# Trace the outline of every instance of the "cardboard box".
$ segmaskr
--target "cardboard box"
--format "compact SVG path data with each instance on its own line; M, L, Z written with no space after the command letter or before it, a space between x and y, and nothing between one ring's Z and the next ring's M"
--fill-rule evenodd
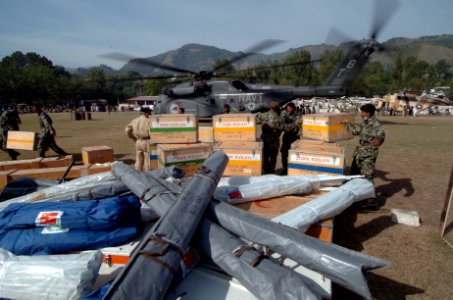
M158 168L158 163L157 148L157 144L150 141L149 143L150 161L150 165L152 170L154 170Z
M335 143L332 142L332 143L327 142L318 140L315 140L302 138L295 141L291 144L291 149L295 149L300 147L304 145L310 145L329 146L339 146L339 144Z
M82 148L82 160L84 164L89 165L87 164L101 163L112 162L113 160L113 149L107 146L94 146L90 147L86 147Z
M194 143L198 142L198 117L192 114L163 114L161 115L154 115L150 116L150 139L155 143Z
M238 204L234 205L237 207L247 211L253 214L268 218L272 218L287 212L314 199L312 194L310 197L291 196L283 196L262 200ZM326 242L332 242L333 234L333 219L328 219L311 225L305 234L307 234ZM320 193L316 196L322 195Z
M317 174L340 175L344 175L344 148L342 147L317 145L300 145L298 148L289 150L288 157L288 175L302 175Z
M185 172L186 176L191 176L195 174L203 163L212 153L212 148L210 145L203 143L194 143L190 144L158 144L157 147L158 167L167 167L175 165L181 168Z
M213 143L214 141L214 137L213 126L199 126L198 129L198 138L200 142Z
M31 150L36 150L38 141L37 135L35 132L17 131L8 131L8 135L7 139L6 148L10 149Z
M256 119L255 115L251 114L222 114L213 116L213 121L214 139L216 142L225 141L256 142L257 140Z
M350 114L326 113L328 114L320 114L304 115L303 118L302 131L302 135L304 138L313 139L329 142L332 142L340 140L350 139L354 136L346 130L346 125L341 123L343 120L347 119L350 123L354 123L354 116Z
M239 142L223 141L225 142L220 142L215 146L215 150L221 150L229 157L229 161L223 175L224 177L233 176L257 176L262 175L262 152L263 144L260 142Z

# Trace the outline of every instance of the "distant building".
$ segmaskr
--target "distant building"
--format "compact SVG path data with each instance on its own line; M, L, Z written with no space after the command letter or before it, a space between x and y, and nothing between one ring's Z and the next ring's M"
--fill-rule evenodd
M133 110L138 111L142 107L148 107L152 110L154 109L154 105L157 100L158 100L159 96L137 96L139 97L135 97L124 100L123 102L119 104L119 110L122 111Z

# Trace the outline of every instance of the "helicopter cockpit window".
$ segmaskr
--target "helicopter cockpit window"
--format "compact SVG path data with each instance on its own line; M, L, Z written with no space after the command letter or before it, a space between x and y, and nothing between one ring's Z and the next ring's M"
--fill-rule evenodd
M243 82L238 80L233 80L231 84L237 89L243 91L249 90L248 89L248 88Z

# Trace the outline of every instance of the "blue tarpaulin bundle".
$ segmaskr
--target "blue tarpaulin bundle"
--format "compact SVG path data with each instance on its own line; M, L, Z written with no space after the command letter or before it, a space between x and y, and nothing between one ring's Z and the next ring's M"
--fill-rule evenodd
M140 231L141 226L140 207L140 201L135 195L125 197L114 197L96 201L75 201L28 203L19 203L10 205L4 210L0 212L0 247L5 249L17 255L50 254L64 253L69 251L94 249L123 244L134 238Z

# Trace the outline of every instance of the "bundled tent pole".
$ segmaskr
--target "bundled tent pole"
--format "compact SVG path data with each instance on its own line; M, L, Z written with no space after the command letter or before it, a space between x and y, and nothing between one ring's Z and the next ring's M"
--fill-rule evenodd
M371 270L387 266L389 263L384 260L363 254L341 247L337 245L324 242L306 235L292 228L275 223L267 219L249 213L245 211L225 203L219 202L211 202L209 209L209 217L229 231L250 241L267 247L280 254L291 259L307 268L320 273L329 278L333 281L347 288L368 299L372 298L363 271Z
M205 255L209 257L228 274L236 278L252 293L259 299L317 299L327 296L325 291L310 279L297 273L290 269L279 265L274 259L267 258L240 239L225 230L205 217L201 222L195 234L195 247ZM147 174L138 172L124 164L114 164L113 171L136 195L140 195L145 202L160 215L165 215L167 211L175 202L183 188L160 178L159 169ZM142 244L136 248L141 249Z
M274 223L269 220L256 216L225 203L219 203L211 202L210 207L211 217L223 227L237 235L270 248L276 252L289 258L312 270L317 271L337 283L369 299L371 298L364 274L362 272L386 266L389 263L383 260L349 250L339 246L323 242L305 235L291 228ZM173 195L182 192L181 187L158 177L152 176L155 171L146 174L136 172L128 166L122 164L113 166L113 172L137 195L141 195L157 213L161 214L165 212L164 206L169 207L174 199ZM146 185L146 180L150 181Z
M189 185L178 198L174 204L153 227L144 240L140 247L120 274L116 277L104 299L163 299L184 255L189 249L189 244L227 164L228 158L224 153L219 151L206 160L192 179Z

